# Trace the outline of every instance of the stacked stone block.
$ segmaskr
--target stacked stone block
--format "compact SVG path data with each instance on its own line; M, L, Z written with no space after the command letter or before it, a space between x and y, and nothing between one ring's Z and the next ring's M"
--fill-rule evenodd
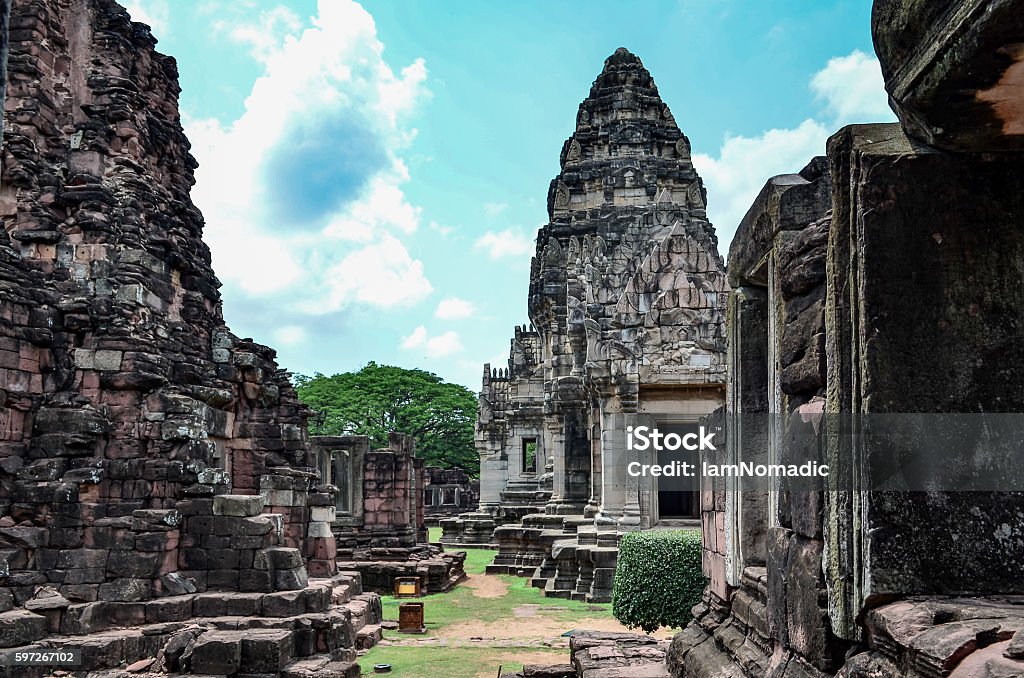
M711 582L693 623L674 639L666 663L674 676L895 678L902 677L1024 675L1020 605L1022 541L1004 537L1024 530L1020 492L876 491L869 454L893 455L893 448L857 439L848 451L820 434L861 415L923 413L1015 413L1023 410L1020 274L1024 251L1019 225L1023 212L1024 158L1021 154L1019 75L1024 18L1021 2L915 2L875 0L873 18L875 43L899 124L852 125L830 138L825 159L817 159L800 173L772 178L745 218L730 252L729 414L774 413L786 437L807 442L783 447L788 453L833 464L827 486L798 488L779 482L774 496L706 487L705 522L704 545ZM957 462L965 468L988 464L990 449L965 449Z
M155 38L112 0L15 0L0 40L9 48L0 188L0 532L0 645L7 647L44 639L40 634L90 634L100 629L187 620L195 614L192 596L220 589L244 596L304 595L311 570L321 577L335 576L334 543L325 529L330 512L312 516L309 499L316 474L305 425L307 414L270 348L234 336L225 325L208 249L202 240L202 216L189 199L195 165L180 125L176 63L154 50ZM153 656L169 639L163 631L90 639L87 663Z

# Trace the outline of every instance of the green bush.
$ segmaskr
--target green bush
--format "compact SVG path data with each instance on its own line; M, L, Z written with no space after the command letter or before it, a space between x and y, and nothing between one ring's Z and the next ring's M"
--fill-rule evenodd
M691 609L700 602L707 581L702 572L701 537L698 531L653 530L626 534L620 544L613 587L612 612L619 621L629 628L642 628L647 634L661 627L683 627L692 619Z

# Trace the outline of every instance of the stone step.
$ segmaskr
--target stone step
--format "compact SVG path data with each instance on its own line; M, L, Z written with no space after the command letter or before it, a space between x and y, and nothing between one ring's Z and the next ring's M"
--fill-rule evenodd
M360 629L356 634L356 650L367 650L375 646L382 639L383 635L382 626L378 624L368 624Z
M527 664L523 666L522 672L523 678L576 678L577 674L575 669L572 664L538 665Z
M358 663L350 660L338 659L325 659L315 658L296 661L286 667L280 674L280 678L359 678L361 671Z
M607 667L586 670L579 674L580 678L672 678L665 663L661 662L660 664L632 664L627 666Z

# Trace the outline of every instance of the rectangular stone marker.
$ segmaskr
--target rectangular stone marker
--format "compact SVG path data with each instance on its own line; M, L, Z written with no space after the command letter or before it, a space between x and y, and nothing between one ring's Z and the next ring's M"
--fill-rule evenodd
M424 618L424 603L409 602L399 604L399 632L404 633L425 633Z

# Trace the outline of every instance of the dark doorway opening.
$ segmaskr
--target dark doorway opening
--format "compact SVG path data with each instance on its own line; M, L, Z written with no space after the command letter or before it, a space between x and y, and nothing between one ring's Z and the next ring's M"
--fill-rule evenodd
M699 479L694 472L690 477L680 475L662 476L657 479L658 515L659 520L670 519L690 519L699 517ZM665 467L678 462L690 463L691 473L699 466L698 452L684 449L670 450L664 449L657 452L658 464ZM662 424L657 427L664 434L675 433L681 437L699 431L698 423L692 424Z
M676 491L658 491L659 515L660 519L685 518L697 518L697 493L692 491Z

